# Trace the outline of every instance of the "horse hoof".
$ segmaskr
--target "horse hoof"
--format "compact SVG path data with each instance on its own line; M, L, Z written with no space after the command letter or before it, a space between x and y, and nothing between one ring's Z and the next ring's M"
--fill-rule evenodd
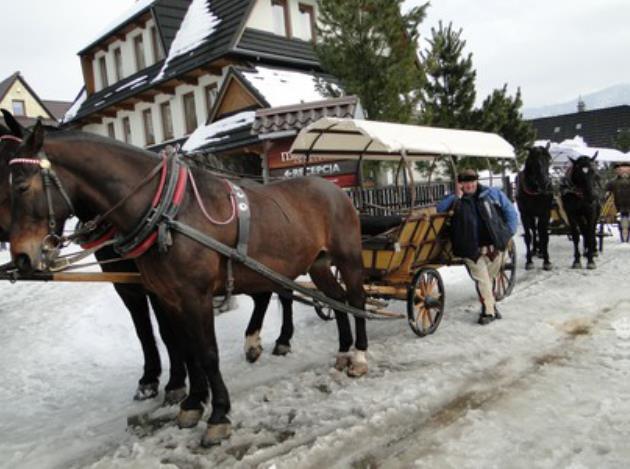
M527 262L525 265L525 270L531 270L535 267L534 266L533 262Z
M202 418L203 411L200 409L194 409L188 410L180 409L180 410L176 418L176 422L177 426L181 429L188 428L194 428Z
M186 387L179 388L165 391L165 395L164 399L163 406L169 406L173 405L178 404L185 399L187 395Z
M553 265L549 262L545 262L543 265L543 269L546 271L551 271L553 269Z
M591 262L593 261L589 262L588 261L587 268L587 269L592 270L596 269L596 266L595 262Z
M572 269L581 269L582 267L580 262L574 262L572 265Z
M158 391L159 383L154 381L153 383L143 384L139 384L133 399L137 401L142 401L156 397L158 395Z
M338 353L335 363L334 368L338 371L343 371L350 366L352 362L352 358L350 354L346 352L347 353Z
M291 346L289 345L282 344L276 343L276 344L272 352L273 355L280 356L285 356L289 353L291 352Z
M213 446L218 445L224 440L230 437L231 433L231 423L224 423L222 424L209 424L206 434L203 437L201 443L202 446L207 448Z
M366 375L368 371L368 367L367 363L363 363L359 362L360 363L353 363L349 366L347 370L347 374L349 377L356 378Z
M245 354L247 362L253 363L257 361L261 355L262 353L263 347L260 345L256 346L254 346L247 349Z

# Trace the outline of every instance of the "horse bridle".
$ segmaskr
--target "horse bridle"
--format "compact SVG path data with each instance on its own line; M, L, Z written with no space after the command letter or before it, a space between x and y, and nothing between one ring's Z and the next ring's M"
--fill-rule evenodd
M57 175L53 169L50 161L43 151L39 151L37 158L15 158L9 161L9 165L23 164L37 166L41 174L45 195L48 214L48 234L43 240L42 245L44 251L51 251L58 250L62 244L62 238L57 233L57 223L53 204L52 193L53 186L56 187L70 211L68 218L72 217L76 213L71 200Z

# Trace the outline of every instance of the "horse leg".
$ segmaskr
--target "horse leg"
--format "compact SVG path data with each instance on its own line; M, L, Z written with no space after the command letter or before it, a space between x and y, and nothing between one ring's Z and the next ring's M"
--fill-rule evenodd
M363 310L365 309L366 296L363 286L363 271L361 258L357 257L353 263L338 263L341 276L346 286L348 301L351 306ZM368 340L366 326L366 318L355 317L355 324L356 340L355 345L356 351L352 360L352 363L348 371L349 376L360 376L366 374L368 370L367 365L367 356Z
M165 392L164 405L171 405L176 404L183 400L186 396L186 365L177 340L165 306L159 301L155 295L149 293L149 298L157 321L161 338L166 347L169 357L170 367L169 380L165 387Z
M532 217L522 214L521 215L521 219L524 229L524 238L526 249L526 260L525 269L529 270L533 268L533 262L532 257L533 255L531 247L532 239L532 233L535 237L535 232L533 229L533 221Z
M591 270L596 268L596 265L594 261L597 251L597 238L596 234L597 226L597 212L592 214L592 217L584 220L583 226L584 230L583 234L587 247L586 252L587 260L587 268Z
M159 377L161 373L161 367L160 358L153 331L150 316L146 292L143 288L137 285L121 284L114 284L115 289L130 313L135 329L137 336L140 341L144 358L144 372L138 383L138 387L134 396L134 400L145 400L157 396L159 384Z
M278 296L282 306L283 321L280 334L273 349L273 355L286 356L291 350L290 341L294 333L293 316L293 311L292 309L293 301L290 296L279 293Z
M576 269L581 268L580 255L579 247L580 235L578 227L576 221L569 217L570 230L573 243L574 247L574 260L572 268Z
M345 301L346 297L346 293L336 280L330 269L330 261L321 259L314 263L308 273L318 289L331 298L340 301ZM338 329L339 343L339 348L335 364L337 370L342 371L347 368L349 376L356 376L350 372L352 364L352 353L349 351L353 343L353 337L347 313L335 310L335 317ZM367 373L367 362L365 366Z
M538 217L538 234L540 239L540 243L543 260L543 269L548 271L552 269L552 265L550 261L548 248L549 246L549 216L543 217Z
M245 332L245 355L248 362L253 363L257 361L261 354L263 349L261 343L260 333L266 312L268 308L271 296L270 292L251 294L251 296L254 302L254 310Z
M195 357L205 373L212 395L212 409L206 433L202 438L201 445L205 447L216 445L231 435L231 423L227 416L230 410L230 398L219 368L219 354L216 340L212 296L204 291L192 291L182 295L184 302L183 313L187 322L187 328L190 338L190 344Z

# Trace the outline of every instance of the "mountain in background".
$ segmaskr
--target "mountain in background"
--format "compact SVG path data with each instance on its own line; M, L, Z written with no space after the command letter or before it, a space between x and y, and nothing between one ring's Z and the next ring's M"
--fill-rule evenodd
M585 95L581 97L585 105L585 111L628 104L630 105L630 84L619 84L591 94ZM564 103L533 108L523 108L523 118L530 119L574 113L577 112L578 96L575 99Z

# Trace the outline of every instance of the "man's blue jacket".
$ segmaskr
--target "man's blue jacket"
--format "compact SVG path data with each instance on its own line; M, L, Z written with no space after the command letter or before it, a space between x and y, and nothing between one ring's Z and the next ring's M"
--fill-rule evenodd
M486 187L479 184L478 197L481 199L487 198L498 207L503 215L505 222L508 226L512 235L516 234L518 223L518 215L512 203L500 189L492 187ZM448 195L439 202L437 206L437 212L444 213L450 209L457 197L454 193Z

